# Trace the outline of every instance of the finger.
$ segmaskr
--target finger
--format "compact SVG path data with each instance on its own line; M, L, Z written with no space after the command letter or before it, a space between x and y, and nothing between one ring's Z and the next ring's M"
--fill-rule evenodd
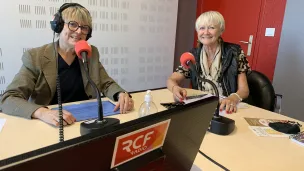
M230 105L229 107L230 101L227 99L223 99L222 102L223 105L224 103L223 111L224 109L227 113L229 110Z
M129 102L128 109L128 111L131 111L133 107L133 101L132 98Z
M120 103L118 102L115 107L113 111L115 112L119 109Z
M235 105L233 111L235 114L237 111L237 107Z
M225 106L226 113L230 113L230 109L231 107L230 103L227 102Z
M174 90L176 91L173 91L174 96L179 100L182 99L181 90L180 88L175 88Z
M133 110L134 108L135 103L132 99L132 104L130 106L130 110Z
M233 112L235 104L234 106L234 104L230 102L229 105L227 112L230 114Z
M64 110L63 109L64 113L65 113L69 115L70 119L74 122L76 122L76 118L72 115L73 114L68 111Z
M63 119L63 125L65 126L70 124L66 123L68 122Z
M70 116L72 115L64 114L63 115L63 121L67 123L69 125L73 123L74 122Z
M59 126L59 121L58 123L56 119L52 119L50 123L49 121L49 123L57 127Z
M220 108L220 111L224 110L225 104L226 106L225 100L221 100L220 103L221 104L219 110Z
M186 99L187 95L187 91L184 89L183 88L182 93L183 99Z
M128 107L130 99L128 98L130 97L125 97L124 100L125 98L124 103L124 108L123 112L126 113L129 107Z
M72 124L74 121L73 117L72 119L72 114L70 112L64 111L63 112L63 117L64 121L68 124Z
M60 122L59 123L59 118L57 117L53 119L56 120L57 123L56 126L59 126ZM67 123L63 117L63 125L66 126L67 124Z
M124 108L124 103L125 103L123 98L122 97L119 101L120 105L120 113L123 114Z

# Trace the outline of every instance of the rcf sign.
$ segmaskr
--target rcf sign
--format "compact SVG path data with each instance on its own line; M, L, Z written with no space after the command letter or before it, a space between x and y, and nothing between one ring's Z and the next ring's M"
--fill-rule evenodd
M162 146L164 142L170 122L170 118L169 120L164 121L150 126L145 128L140 129L130 133L120 136L116 138L115 146L112 161L111 168L115 167L133 159L136 158Z

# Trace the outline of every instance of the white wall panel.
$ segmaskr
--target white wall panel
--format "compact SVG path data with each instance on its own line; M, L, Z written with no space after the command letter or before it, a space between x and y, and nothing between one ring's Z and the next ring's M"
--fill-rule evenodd
M93 18L93 37L88 41L99 49L100 56L100 60L106 69L109 75L113 78L124 88L129 91L133 91L153 88L164 87L168 76L172 73L174 53L176 28L178 4L178 0L72 0L16 0L8 1L0 0L0 22L1 20L0 35L2 39L0 43L0 93L2 93L18 71L22 64L21 57L24 51L30 48L41 46L52 41L52 33L49 22L62 4L66 2L76 2L86 7L90 12Z

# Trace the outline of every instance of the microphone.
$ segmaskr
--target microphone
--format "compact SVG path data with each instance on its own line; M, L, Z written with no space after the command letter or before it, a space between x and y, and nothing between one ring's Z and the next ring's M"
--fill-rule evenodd
M117 119L113 118L104 118L103 115L102 101L101 100L100 92L96 85L92 80L89 75L88 58L90 58L92 54L92 50L90 45L84 40L79 40L75 45L75 51L79 59L81 59L84 65L85 73L90 85L91 85L94 90L96 94L98 106L98 118L95 120L82 122L80 126L80 131L81 135L87 134L93 132L104 129L102 128L113 126L118 124L121 122Z
M218 103L218 104L213 117L211 121L211 124L208 131L219 135L227 135L231 133L234 130L235 126L235 121L233 120L219 115L219 111L220 103ZM218 98L220 102L220 98L219 93L217 87L213 82L213 81L200 76L196 68L196 62L194 56L189 52L185 52L187 53L183 53L180 59L181 65L185 68L190 69L192 73L196 79L201 81L202 82L206 82L211 85L215 92L215 94ZM200 87L202 86L198 80L198 86Z

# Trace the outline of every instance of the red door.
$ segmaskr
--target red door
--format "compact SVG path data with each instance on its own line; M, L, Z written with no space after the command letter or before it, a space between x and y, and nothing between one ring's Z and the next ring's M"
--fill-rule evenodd
M220 12L223 16L225 20L225 30L222 36L224 41L233 43L241 45L242 48L251 66L253 66L254 50L255 45L256 45L255 41L257 36L259 20L260 11L262 3L262 0L198 0L197 15L198 16L203 12L207 11L212 10Z
M223 33L223 37L224 41L225 41L241 45L242 48L251 66L253 66L253 61L255 53L254 49L258 31L259 19L262 0L221 0L219 4L217 9L223 16L225 20L225 32Z

